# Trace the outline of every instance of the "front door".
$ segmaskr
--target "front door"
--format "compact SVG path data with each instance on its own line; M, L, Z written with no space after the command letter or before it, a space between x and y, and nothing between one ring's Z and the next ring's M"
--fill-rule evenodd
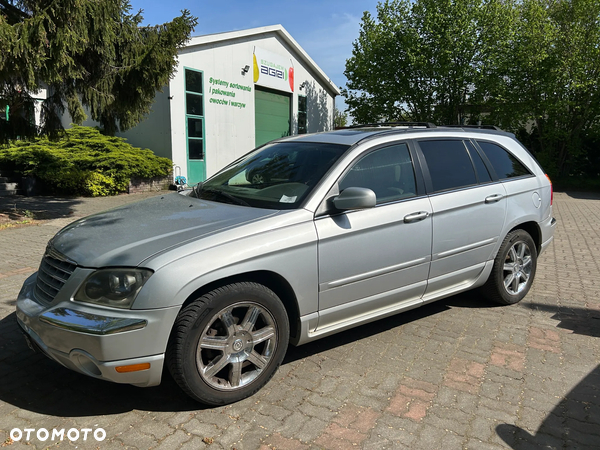
M418 305L425 290L430 262L432 230L431 207L428 197L417 197L413 166L407 144L400 143L375 150L356 162L338 183L340 192L349 187L366 187L376 192L377 207L321 217L315 221L318 235L319 281L319 317L318 330L361 319L375 312L381 313L412 304Z

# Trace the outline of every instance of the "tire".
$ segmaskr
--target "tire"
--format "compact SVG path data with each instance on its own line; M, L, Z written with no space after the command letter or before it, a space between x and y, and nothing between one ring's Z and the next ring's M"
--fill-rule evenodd
M483 294L489 299L497 303L505 305L516 304L526 296L530 289L535 276L537 264L537 251L534 241L526 231L518 229L509 233L505 238L494 261L492 271L486 283L482 288Z
M202 296L181 310L175 322L167 349L167 366L172 376L181 389L197 401L210 405L223 405L239 401L254 394L270 380L283 360L289 342L289 325L286 310L276 294L266 287L257 283L241 282L216 289Z
M267 179L265 175L257 171L257 172L252 173L250 182L254 185L259 185L263 184L267 182Z

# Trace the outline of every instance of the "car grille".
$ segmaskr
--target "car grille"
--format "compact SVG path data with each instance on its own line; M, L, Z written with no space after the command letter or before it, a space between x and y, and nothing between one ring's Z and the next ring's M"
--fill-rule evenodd
M52 249L47 249L46 253L43 258L39 268L35 290L35 295L37 299L50 304L71 275L77 266L74 262L70 261L65 257Z

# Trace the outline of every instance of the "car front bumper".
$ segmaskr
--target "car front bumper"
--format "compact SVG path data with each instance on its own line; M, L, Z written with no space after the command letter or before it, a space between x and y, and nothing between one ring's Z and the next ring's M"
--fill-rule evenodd
M113 308L105 308L58 298L52 304L46 305L36 299L34 293L37 274L34 274L25 281L17 300L17 321L31 344L46 355L67 368L90 376L118 383L132 384L140 387L154 386L160 384L167 342L172 326L179 311L179 307L145 310L120 310Z

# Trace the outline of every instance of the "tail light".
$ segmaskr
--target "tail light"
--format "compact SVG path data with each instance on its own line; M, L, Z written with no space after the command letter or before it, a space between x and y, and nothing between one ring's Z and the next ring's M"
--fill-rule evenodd
M550 182L551 194L551 207L553 203L553 188L552 183L549 176L546 173L546 176L549 182Z

